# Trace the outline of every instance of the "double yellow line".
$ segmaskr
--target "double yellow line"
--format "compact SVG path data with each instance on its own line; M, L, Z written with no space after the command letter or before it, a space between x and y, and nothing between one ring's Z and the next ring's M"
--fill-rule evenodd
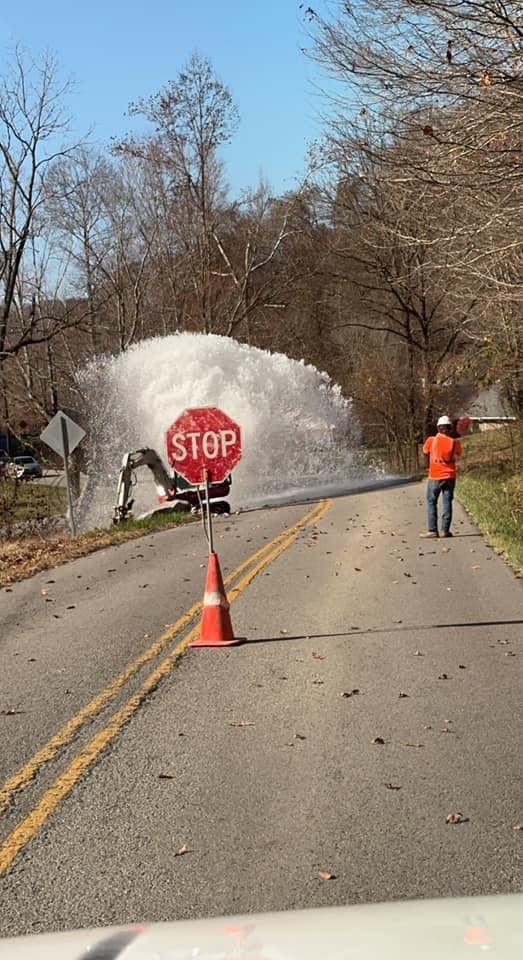
M6 838L0 847L0 876L7 871L16 857L38 831L80 779L138 710L144 700L172 670L178 660L198 634L199 626L195 626L150 674L135 694L110 718L108 722L75 757L66 769L44 793L39 802ZM191 623L201 610L201 603L196 603L162 636L145 651L83 708L21 768L0 788L0 815L9 807L15 794L25 789L44 765L53 760L64 746L68 745L85 724L95 718L107 704L143 666L157 657L171 641ZM234 602L262 570L292 545L303 528L319 521L331 506L332 501L323 501L310 512L251 556L225 579L230 604Z

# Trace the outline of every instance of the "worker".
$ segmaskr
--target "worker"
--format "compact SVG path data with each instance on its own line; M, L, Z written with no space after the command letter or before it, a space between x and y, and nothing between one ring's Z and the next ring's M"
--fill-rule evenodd
M461 455L462 451L460 440L452 438L453 426L452 422L447 415L442 415L437 422L437 432L435 436L430 436L424 441L423 452L429 456L429 467L427 491L427 503L428 531L419 535L423 538L438 538L438 500L442 493L443 507L441 522L443 538L451 537L452 504L456 479L456 465L455 458Z

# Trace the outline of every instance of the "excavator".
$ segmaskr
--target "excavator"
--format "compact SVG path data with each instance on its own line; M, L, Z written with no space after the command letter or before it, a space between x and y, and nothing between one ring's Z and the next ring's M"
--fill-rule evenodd
M148 467L152 474L158 497L159 509L166 509L165 504L174 511L198 513L206 503L205 491L190 485L179 475L173 471L168 471L158 453L150 448L144 448L139 450L125 453L123 457L117 485L117 494L113 514L113 524L118 524L132 517L133 500L132 491L137 481L136 470L143 466ZM230 514L230 505L227 500L231 485L230 475L223 483L209 483L209 504L212 515Z

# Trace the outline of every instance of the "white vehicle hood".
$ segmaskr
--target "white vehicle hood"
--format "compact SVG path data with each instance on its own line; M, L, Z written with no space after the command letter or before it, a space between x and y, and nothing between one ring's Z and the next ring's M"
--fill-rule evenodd
M472 960L480 954L492 954L494 960L520 960L523 956L523 895L427 900L305 910L104 929L20 938L0 941L0 960L437 960Z

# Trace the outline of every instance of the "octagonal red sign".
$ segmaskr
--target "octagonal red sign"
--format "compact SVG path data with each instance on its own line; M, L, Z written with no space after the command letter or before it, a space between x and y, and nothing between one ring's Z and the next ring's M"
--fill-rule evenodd
M190 484L201 485L205 482L205 472L208 471L210 482L222 482L242 458L240 427L220 409L213 407L186 409L167 430L166 439L168 461L172 468Z

